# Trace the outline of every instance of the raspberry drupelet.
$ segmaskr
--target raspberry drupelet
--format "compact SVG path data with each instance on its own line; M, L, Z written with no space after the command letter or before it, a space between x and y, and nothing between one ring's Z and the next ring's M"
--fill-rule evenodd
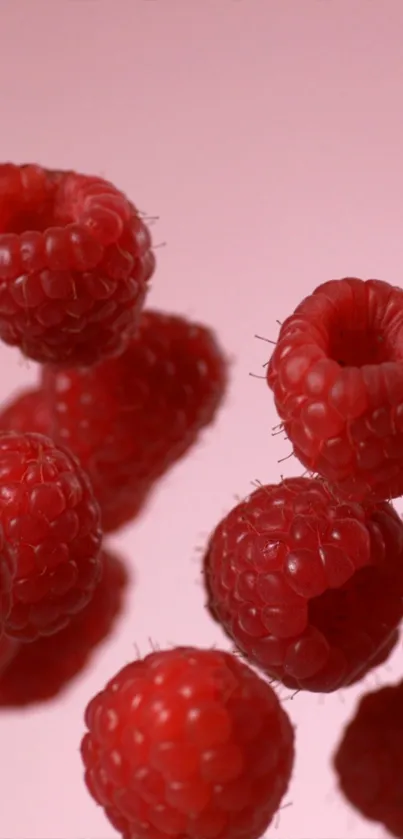
M157 480L190 450L197 441L202 430L213 422L224 397L227 383L227 362L212 331L206 327L177 316L148 310L142 316L138 333L123 354L91 368L59 369L48 367L43 372L43 395L51 418L49 433L52 438L71 449L78 457L89 475L102 511L103 531L111 531L123 525L141 510Z
M42 363L73 364L91 364L122 351L135 331L155 264L149 231L133 205L115 186L101 178L70 172L52 171L32 164L18 166L6 162L0 165L0 338L8 344L18 346L26 356Z
M396 631L403 614L403 524L391 506L385 502L367 509L357 504L337 503L322 481L305 478L290 478L277 485L262 486L234 508L219 524L210 539L204 565L209 609L245 656L260 669L292 689L303 689L318 692L330 692L358 681L373 667L383 662L396 642Z
M76 615L71 620L67 626L51 636L39 638L31 643L21 643L4 635L0 642L0 707L21 707L52 700L69 687L75 678L81 674L99 645L110 637L116 621L122 611L124 595L127 587L128 577L125 567L119 558L104 550L102 558L103 568L102 577L89 603Z
M5 623L5 634L20 640L31 641L42 635L49 635L62 629L90 600L102 574L100 511L88 479L75 457L48 438L38 434L9 432L0 434L0 523L5 540L14 554L15 565L11 591L12 602L11 611Z
M403 494L403 290L381 281L347 278L328 282L320 286L296 308L295 312L283 323L268 369L268 382L274 394L276 407L296 456L309 470L322 476L340 496L348 500L367 501L388 500Z
M294 733L288 718L272 688L242 663L228 653L190 648L178 648L154 653L123 668L87 706L85 718L88 730L83 739L81 748L87 787L114 827L126 839L256 839L261 837L272 820L288 787L294 759Z
M403 773L403 681L396 685L384 687L366 695L361 700L354 716L345 729L344 734L334 757L334 767L337 774L340 790L348 801L366 819L380 823L393 835L403 839L402 777Z

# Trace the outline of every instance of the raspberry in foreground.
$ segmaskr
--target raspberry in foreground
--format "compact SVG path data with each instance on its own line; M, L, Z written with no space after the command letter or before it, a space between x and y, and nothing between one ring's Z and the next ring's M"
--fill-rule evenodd
M0 433L0 522L6 542L14 552L15 568L12 583L12 608L5 625L6 635L29 642L42 635L49 635L62 629L90 600L102 574L100 512L89 482L78 462L68 451L58 447L48 438L37 433Z
M102 511L102 522L105 532L118 528L138 513L146 501L154 483L195 445L202 429L213 422L223 398L227 381L227 364L213 333L207 328L178 316L148 310L142 317L138 333L123 355L90 368L59 370L53 367L44 368L43 391L51 416L50 436L58 442L70 448L78 457L89 475Z
M155 264L149 232L135 208L119 190L101 178L69 172L51 171L32 164L20 166L7 163L0 165L0 338L8 344L18 346L28 358L44 363L71 364L91 364L122 351L135 331Z
M268 367L268 382L274 394L276 407L296 456L311 471L320 475L344 498L354 500L388 500L403 494L403 290L381 281L349 278L327 282L320 286L302 302L281 327L278 341Z
M21 707L53 699L68 687L75 678L82 673L95 650L103 641L108 639L122 610L124 596L128 581L126 569L119 558L104 550L102 559L103 563L103 572L102 577L90 601L80 612L72 618L69 624L54 635L40 638L29 644L21 644L5 636L0 642L0 707Z
M403 614L403 523L390 505L383 503L366 510L358 504L338 504L321 481L307 478L290 478L277 485L263 486L234 508L220 523L211 537L204 564L209 609L238 647L251 662L292 689L304 689L317 692L330 692L353 683L382 661L396 641L396 631Z
M403 765L403 682L396 685L384 687L366 695L361 699L354 717L347 726L334 758L334 765L338 778L340 790L353 807L369 820L381 823L391 834L402 839L403 835L402 783Z
M85 718L88 731L83 739L81 748L87 786L94 799L103 807L108 818L125 839L240 839L258 839L268 827L287 789L294 759L294 734L289 720L272 688L236 658L224 652L185 648L154 653L123 668L88 705Z

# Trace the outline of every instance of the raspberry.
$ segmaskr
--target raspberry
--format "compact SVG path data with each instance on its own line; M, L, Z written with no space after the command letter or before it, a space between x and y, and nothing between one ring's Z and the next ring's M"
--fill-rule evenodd
M5 538L3 528L0 521L0 673L2 668L3 653L2 640L2 634L7 621L10 617L13 599L12 591L13 587L13 581L15 576L17 564L17 553L14 546L10 545ZM1 477L0 479L0 494L1 492Z
M301 303L283 325L268 368L268 382L274 393L276 407L296 456L310 471L318 473L330 483L342 498L360 501L374 501L393 498L403 494L403 291L382 281L348 278L323 284Z
M403 523L387 502L366 510L358 504L339 504L320 480L292 477L277 486L263 486L234 508L220 523L211 537L205 559L205 577L211 611L247 658L264 671L293 689L330 692L355 681L382 660L403 615Z
M169 836L178 839L258 839L270 823L288 786L294 757L294 737L292 727L273 690L246 666L227 653L187 648L180 648L152 654L123 668L89 704L86 711L87 732L82 741L82 755L88 789L116 829L127 839L165 839Z
M121 614L123 597L127 584L127 573L120 559L109 553L103 552L103 574L91 600L80 613L73 617L69 625L54 635L40 638L31 643L18 646L18 642L5 636L0 641L0 706L7 707L19 707L50 700L54 698L69 686L72 681L83 671L96 647L110 635L116 619ZM5 648L1 648L2 640Z
M25 355L42 363L75 364L90 364L123 351L137 327L149 280L154 271L155 263L149 232L132 204L111 184L101 178L69 172L56 172L33 165L0 164L0 337L8 344L20 347Z
M31 432L49 436L51 419L50 410L43 393L39 390L31 390L26 390L19 394L4 407L0 414L0 431Z
M4 628L7 634L21 640L32 640L41 635L49 635L63 628L89 601L100 578L102 567L100 555L101 535L99 509L86 476L76 459L68 451L58 447L47 437L32 433L25 434L10 432L0 434L0 523L6 540L15 554L15 568L12 583L12 608Z
M103 528L106 532L116 529L137 514L145 502L155 482L192 447L202 429L213 421L224 394L227 372L226 362L211 331L205 327L176 316L150 311L143 314L138 334L124 354L92 368L61 370L51 367L44 369L43 386L52 419L50 430L52 438L70 448L79 458L90 477L102 511Z
M358 672L355 677L352 678L349 683L351 685L363 680L371 671L385 664L396 647L400 639L400 634L398 630L395 630L386 640L386 642L380 647L378 651L368 663L368 666L363 670Z
M343 738L334 757L334 764L338 777L341 791L353 806L368 820L379 822L392 834L403 838L402 778L403 768L403 681L397 685L385 687L362 697L354 717L346 727Z
M10 665L19 650L21 646L20 642L13 638L8 637L7 635L3 634L0 638L0 680L4 673ZM30 645L26 645L28 648Z

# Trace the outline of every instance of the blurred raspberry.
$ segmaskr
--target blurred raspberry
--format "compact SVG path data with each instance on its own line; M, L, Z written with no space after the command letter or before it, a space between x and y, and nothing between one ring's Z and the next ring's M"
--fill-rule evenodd
M22 433L29 432L41 434L49 437L51 419L49 406L41 390L28 389L18 394L5 405L0 413L0 431L12 431Z
M223 398L227 381L227 364L212 332L207 328L177 316L150 311L143 314L139 331L124 354L91 368L62 370L51 367L44 368L43 387L52 420L50 430L52 438L71 449L78 457L89 475L102 511L102 523L105 531L115 530L136 515L145 503L155 482L195 445L202 429L213 422Z
M120 615L128 579L126 570L120 559L112 554L103 551L103 575L89 603L70 622L66 627L50 637L42 637L31 643L17 645L15 640L4 637L0 644L0 707L16 707L51 700L68 687L72 681L83 671L96 648L110 636L116 620ZM8 661L3 662L8 653Z
M341 791L351 804L367 819L380 823L393 835L402 839L403 835L402 783L403 763L403 681L399 685L384 687L366 695L361 699L354 717L347 726L334 759L334 764L338 777Z

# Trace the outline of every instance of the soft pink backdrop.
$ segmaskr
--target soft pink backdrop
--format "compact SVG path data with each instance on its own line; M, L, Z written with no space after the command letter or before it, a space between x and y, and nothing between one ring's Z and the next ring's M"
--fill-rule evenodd
M150 303L202 319L218 329L223 344L235 359L230 397L215 429L204 437L204 442L161 486L146 516L114 540L137 573L127 612L112 640L98 653L90 672L57 703L27 713L0 713L0 836L4 839L106 839L114 833L83 787L78 747L83 727L81 714L88 699L119 668L133 657L135 643L146 654L151 643L226 644L204 610L197 551L218 519L257 478L265 482L299 472L296 461L276 462L289 453L288 444L270 436L276 420L266 384L248 373L260 373L269 349L254 333L276 338L276 320L285 317L303 296L323 280L348 274L402 282L403 116L403 0L69 0L2 0L0 7L0 158L103 174L128 192L141 209L161 218L154 230L156 244L164 242ZM361 820L337 797L329 759L345 719L350 715L362 687L324 698L303 694L285 703L298 729L296 772L279 821L268 833L277 839L368 839L385 835L379 828ZM22 361L17 352L1 347L0 398L35 378L35 368ZM390 680L403 676L401 647L379 677Z

